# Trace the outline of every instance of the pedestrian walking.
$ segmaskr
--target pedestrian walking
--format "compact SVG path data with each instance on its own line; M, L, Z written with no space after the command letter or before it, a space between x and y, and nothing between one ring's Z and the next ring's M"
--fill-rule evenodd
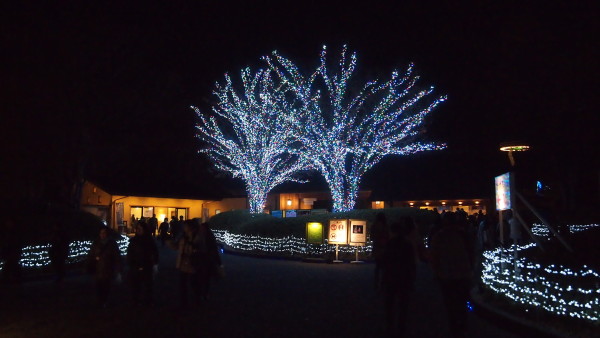
M431 242L431 266L439 283L444 301L447 316L452 337L465 337L467 329L467 305L472 278L473 264L473 246L464 228L465 224L461 224L454 213L449 212L444 216L442 229L435 234Z
M93 273L96 289L96 294L98 305L103 308L108 307L108 300L112 282L120 276L121 262L121 255L116 241L110 237L109 228L103 226L99 232L99 238L94 241L90 249L88 256L88 272Z
M200 276L201 280L201 288L204 300L209 298L210 283L212 278L221 278L224 276L224 272L216 239L208 223L205 222L200 224L199 232L200 242L204 242L206 244L200 247L202 257L206 262L206 273Z
M166 240L168 239L169 233L169 225L168 218L166 218L165 217L164 222L161 223L158 230L159 232L159 239L161 243L161 246L164 247L165 245Z
M70 241L68 237L68 233L64 225L64 224L57 222L53 225L50 241L50 247L48 252L51 263L56 275L55 278L55 282L60 285L62 282L66 274L66 261L70 251L69 244L70 246Z
M404 334L406 329L408 309L409 309L416 276L416 265L415 248L407 236L414 226L413 220L409 217L405 217L399 222L395 222L390 225L390 233L391 237L383 251L381 259L382 285L386 318L386 329L391 336L400 336Z
M375 220L371 229L371 238L373 245L372 253L375 264L374 275L374 284L376 290L380 289L381 285L381 274L383 253L386 245L389 239L389 231L387 223L385 214L382 212L378 212L376 216Z
M176 263L176 267L180 272L180 305L185 309L188 305L188 291L191 287L193 294L193 298L196 305L200 304L202 299L205 298L208 286L206 283L210 277L210 261L207 238L200 229L200 227L194 220L186 220L183 224L183 234L177 243L178 254Z
M153 274L157 269L159 254L154 240L151 235L147 224L141 222L136 225L136 234L130 241L127 251L127 261L129 268L129 277L131 285L133 302L137 305L151 305L153 292Z
M4 266L2 270L2 281L8 284L13 284L18 285L21 281L21 267L20 263L23 247L23 239L19 228L17 225L16 221L12 216L8 216L4 221L3 227L0 230L0 260L4 260Z
M149 232L152 238L156 236L156 232L158 228L158 221L156 217L156 214L152 214L154 215L148 220L147 227L145 228L149 229L145 232Z
M171 236L175 242L179 242L180 239L183 233L183 223L182 223L178 220L176 216L172 216L170 223Z

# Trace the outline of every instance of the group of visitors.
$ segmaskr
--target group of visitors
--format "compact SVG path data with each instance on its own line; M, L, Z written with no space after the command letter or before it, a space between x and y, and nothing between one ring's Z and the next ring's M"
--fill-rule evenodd
M388 225L384 213L378 214L372 228L371 235L373 242L373 253L375 260L375 286L383 294L387 329L391 336L404 335L416 278L417 262L422 261L428 263L439 285L445 307L451 333L456 337L464 337L467 329L467 308L475 261L474 239L468 228L467 218L463 217L460 212L445 212L441 215L436 212L428 247L418 239L416 223L411 217L405 217Z
M170 239L164 239L169 246L178 250L176 266L179 271L179 284L180 304L183 308L188 306L188 288L192 289L194 302L198 304L208 298L210 278L220 273L222 266L215 237L207 223L200 224L194 220L183 220L183 230L181 236L174 236ZM159 253L156 242L152 235L152 227L141 219L136 223L135 236L129 241L125 262L128 269L127 274L130 283L132 299L135 305L151 305L153 300L153 281L158 271ZM88 258L88 272L94 276L97 300L100 307L107 307L111 285L115 282L120 280L125 267L117 244L110 234L109 227L100 229L99 238L93 242Z

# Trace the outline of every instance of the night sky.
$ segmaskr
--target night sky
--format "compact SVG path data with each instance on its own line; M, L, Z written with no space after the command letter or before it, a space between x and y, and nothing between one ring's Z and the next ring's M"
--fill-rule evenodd
M531 152L517 155L517 164L528 178L556 182L567 176L574 176L583 192L598 200L598 51L598 11L591 1L551 1L525 7L498 1L424 3L342 2L338 6L315 0L290 3L253 1L227 4L215 1L158 4L127 2L116 5L83 1L49 5L3 4L1 9L2 69L2 122L3 190L20 189L51 195L77 174L125 189L178 190L184 193L213 194L221 187L242 188L241 183L214 173L206 159L196 153L199 143L194 137L195 115L190 105L209 111L214 83L222 80L225 71L237 76L241 67L261 67L260 57L276 50L307 70L315 67L322 44L337 52L345 43L358 53L357 81L388 77L393 69L403 70L413 61L424 85L435 85L438 94L447 94L448 100L428 116L426 139L448 142L448 150L386 159L365 176L364 185L386 193L413 198L443 197L478 197L493 190L493 177L510 169L506 155L497 149L502 141L525 140L533 147Z

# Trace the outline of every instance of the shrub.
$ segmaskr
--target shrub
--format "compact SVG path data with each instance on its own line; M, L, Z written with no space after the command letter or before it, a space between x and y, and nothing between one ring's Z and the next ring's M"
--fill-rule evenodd
M251 214L245 210L240 210L225 212L219 214L212 217L209 221L211 228L221 230L226 230L236 234L252 235L256 235L279 238L292 235L301 238L305 236L305 226L307 222L315 221L320 222L326 225L330 219L337 219L341 218L366 220L369 228L373 223L377 214L382 211L386 216L388 224L398 221L402 216L410 216L414 218L417 224L419 233L422 237L427 235L431 224L433 223L434 217L433 213L429 211L411 208L389 208L385 209L361 209L340 213L332 213L302 216L291 218L277 218L267 214Z

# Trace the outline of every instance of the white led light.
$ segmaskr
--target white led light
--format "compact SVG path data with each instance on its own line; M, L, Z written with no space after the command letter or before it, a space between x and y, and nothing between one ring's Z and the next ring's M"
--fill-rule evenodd
M558 315L582 319L594 322L600 321L600 274L586 266L577 271L560 265L550 265L546 266L528 261L525 257L519 258L516 263L517 271L514 271L514 250L520 251L535 247L535 242L522 246L513 246L503 252L500 248L484 252L483 269L481 277L484 284L493 291L527 307L537 307ZM589 225L575 225L569 226L572 232L581 231L599 226L596 224ZM537 235L547 236L547 232L542 231L545 227L536 224L532 229Z

